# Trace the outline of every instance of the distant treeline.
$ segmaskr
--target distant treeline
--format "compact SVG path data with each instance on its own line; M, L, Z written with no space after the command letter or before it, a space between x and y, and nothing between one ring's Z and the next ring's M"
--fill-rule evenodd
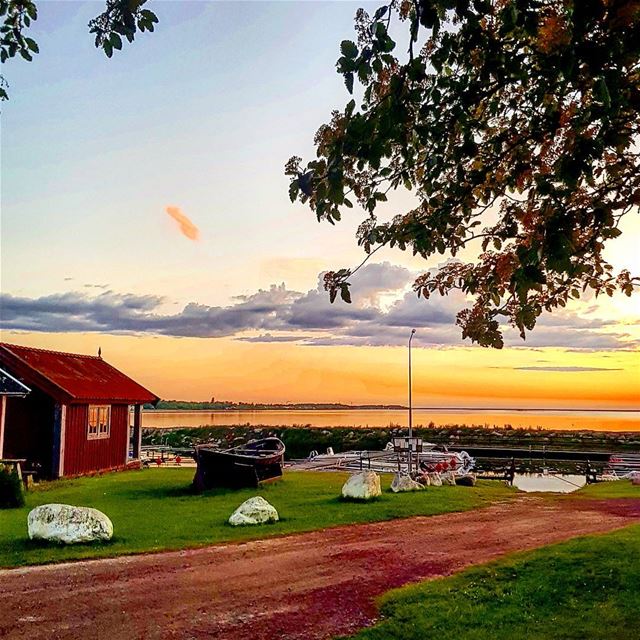
M175 400L160 400L156 406L149 404L144 405L144 410L180 410L187 411L202 410L219 411L232 410L236 411L241 410L350 410L382 409L393 410L401 410L407 408L401 405L380 405L376 404L366 405L358 405L335 403L262 403L219 401L204 402Z

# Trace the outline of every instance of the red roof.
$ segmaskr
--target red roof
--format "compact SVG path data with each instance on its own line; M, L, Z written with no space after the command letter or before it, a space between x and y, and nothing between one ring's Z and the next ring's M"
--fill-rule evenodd
M155 403L159 400L157 396L115 368L100 357L52 351L4 343L0 343L0 362L14 375L31 386L39 387L60 402L67 403L102 402L130 404Z

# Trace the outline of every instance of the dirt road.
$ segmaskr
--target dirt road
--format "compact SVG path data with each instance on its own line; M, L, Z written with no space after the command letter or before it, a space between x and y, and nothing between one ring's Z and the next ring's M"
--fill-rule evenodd
M427 578L446 575L470 565L485 562L511 551L529 549L584 534L607 531L640 521L640 500L589 501L582 499L545 500L535 497L524 497L509 503L469 512L339 528L269 540L177 552L0 571L0 638L15 640L89 639L93 640L172 639L276 640L328 639L372 623L376 614L374 598L392 587Z

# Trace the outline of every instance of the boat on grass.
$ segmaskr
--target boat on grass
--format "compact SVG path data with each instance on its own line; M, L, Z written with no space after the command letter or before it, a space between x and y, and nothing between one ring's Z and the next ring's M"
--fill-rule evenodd
M260 483L280 478L282 474L285 446L281 440L275 437L269 437L256 440L225 450L218 449L210 445L200 445L195 447L195 456L197 468L193 483L196 491L202 491L218 487L231 488L257 488Z

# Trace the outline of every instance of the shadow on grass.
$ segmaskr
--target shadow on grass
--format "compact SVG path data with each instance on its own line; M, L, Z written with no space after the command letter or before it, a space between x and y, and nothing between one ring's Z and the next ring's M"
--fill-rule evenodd
M204 494L198 494L190 483L185 485L171 486L159 486L145 487L143 486L133 487L128 491L120 492L119 496L123 498L139 499L160 498L172 498L195 497L208 494L208 492ZM221 495L217 493L211 493L211 495Z
M339 496L338 497L330 500L330 502L333 502L341 504L347 503L354 504L359 504L364 505L368 504L377 503L382 500L382 496L378 496L370 498L360 498Z
M98 550L104 548L108 548L117 545L118 542L123 542L115 535L110 541L95 541L79 542L70 544L61 542L42 540L32 540L27 537L16 540L12 543L12 552L32 552L40 550L50 550L54 549L58 550L74 548L92 550Z

